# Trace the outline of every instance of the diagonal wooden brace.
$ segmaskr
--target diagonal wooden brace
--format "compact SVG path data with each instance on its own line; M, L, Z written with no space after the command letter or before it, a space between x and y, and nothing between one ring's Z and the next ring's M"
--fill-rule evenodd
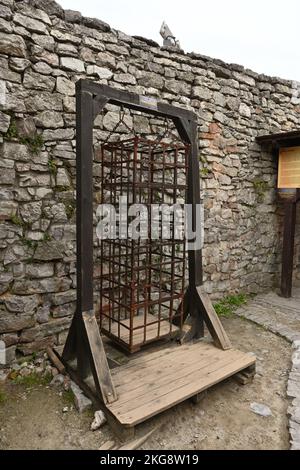
M76 377L79 379L78 383L79 387L91 371L92 373L95 385L98 395L102 400L104 404L111 403L117 400L117 395L113 384L107 359L97 321L93 311L87 311L80 315L76 314L73 320L61 360L67 368L71 368L70 363L73 358L77 359Z
M231 349L232 347L231 343L219 318L216 312L208 295L204 290L203 286L197 286L196 291L197 295L196 300L198 304L201 314L212 337L216 346L224 350Z

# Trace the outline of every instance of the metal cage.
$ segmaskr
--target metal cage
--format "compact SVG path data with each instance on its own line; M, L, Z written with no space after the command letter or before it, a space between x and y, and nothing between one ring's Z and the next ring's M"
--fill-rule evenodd
M115 208L114 215L117 214L118 226L114 237L102 239L100 243L100 321L101 331L129 352L135 352L147 343L178 334L183 324L183 299L185 291L186 256L184 231L184 225L179 223L186 197L189 144L171 144L135 137L123 141L103 144L101 148L101 202ZM127 216L127 207L135 208L135 214L139 215L137 231L138 238L127 231L128 223L130 228L130 221L134 222L134 214ZM124 197L126 202L125 212L120 217L120 203L124 204Z

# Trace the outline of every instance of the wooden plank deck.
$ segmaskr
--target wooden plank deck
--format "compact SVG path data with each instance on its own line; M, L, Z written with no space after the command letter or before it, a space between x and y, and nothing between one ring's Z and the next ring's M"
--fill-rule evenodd
M144 327L144 315L135 316L134 319L133 327L138 329L133 330L132 347L137 346L151 342L167 336L173 337L180 329L174 325L169 323L169 320L161 320L160 325L160 331L158 331L158 317L148 313L147 316L147 321L146 330ZM121 320L119 331L119 325L116 321L111 323L111 330L109 330L109 322L104 319L102 326L102 332L120 339L125 344L129 345L130 339L130 319Z
M198 342L182 346L175 346L150 353L144 354L130 360L128 364L112 370L112 377L118 397L117 401L106 406L109 410L122 425L132 427L199 393L244 369L254 364L256 360L254 356L232 349L226 351L216 348L212 343Z

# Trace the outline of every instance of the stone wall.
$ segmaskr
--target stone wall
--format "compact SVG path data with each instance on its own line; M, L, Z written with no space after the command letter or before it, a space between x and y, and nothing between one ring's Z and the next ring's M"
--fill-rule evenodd
M294 129L300 125L300 84L257 74L238 65L228 64L198 54L161 48L154 41L131 37L98 20L83 18L78 12L64 11L53 1L26 1L0 0L0 232L0 338L5 340L11 360L17 352L28 354L54 344L63 345L75 306L75 170L75 81L87 77L100 83L155 97L172 104L194 110L198 114L199 130L199 153L206 224L204 256L205 284L207 290L215 299L234 292L258 292L277 285L280 259L281 208L276 200L276 163L268 151L262 151L255 141L257 135ZM96 120L95 140L105 137L118 118L113 109L108 107L107 113ZM148 123L134 122L139 131ZM296 260L299 269L299 245Z

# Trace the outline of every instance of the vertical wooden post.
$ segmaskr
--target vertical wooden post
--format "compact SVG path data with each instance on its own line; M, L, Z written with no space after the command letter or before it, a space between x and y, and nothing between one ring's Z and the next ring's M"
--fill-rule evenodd
M201 199L200 196L200 176L199 159L198 144L197 125L196 120L190 123L191 135L191 151L189 164L188 195L188 204L192 205L193 214L192 229L194 232L201 227L196 227L197 217L196 212L200 210ZM189 263L190 281L190 285L197 287L203 285L202 249L200 248L189 253Z
M89 349L82 319L82 313L88 311L93 312L93 94L81 90L81 80L76 85L77 129L77 149L76 170L77 212L76 210L77 238L77 294L76 325L77 349L77 368L79 376L83 379L89 374L89 362L87 358Z
M77 232L77 307L63 354L63 359L67 364L67 360L75 356L77 360L76 375L78 382L83 384L91 370L97 393L105 403L111 403L117 399L99 329L93 307L93 170L93 124L96 110L100 110L102 103L95 103L93 93L82 89L83 81L78 81L76 85L77 131L76 139L77 145L76 172L77 196L76 194L77 210L76 228Z
M281 289L281 293L282 297L289 298L292 296L293 266L295 233L296 217L296 203L293 201L289 201L284 203L284 226L283 239L282 262Z
M76 184L77 196L77 209L76 213L77 235L77 312L80 316L83 312L93 310L93 122L94 118L93 113L93 97L91 93L81 90L81 80L77 84L76 98L77 102L77 156L76 165L77 169L76 174L77 180Z
M200 311L197 301L196 288L203 285L203 274L202 251L201 247L189 251L189 287L192 294L189 304L190 313L193 319L192 331L194 329L194 338L200 338L204 336L204 319L203 312ZM191 147L188 174L188 202L192 207L193 214L192 219L192 229L194 233L202 229L197 225L197 212L200 211L201 198L200 193L200 176L199 159L198 142L197 125L196 121L190 121Z
M195 119L188 120L181 118L174 121L180 136L185 142L190 144L190 149L188 161L188 170L187 181L188 187L186 201L189 206L192 207L192 232L196 231L197 210L199 210L201 201L200 196L200 178L198 152L198 146L197 123ZM188 253L189 271L189 287L185 295L184 302L184 321L189 313L192 318L192 328L190 334L186 334L184 341L188 341L193 338L199 338L204 336L204 325L203 316L200 311L197 301L198 296L197 291L197 287L203 285L202 251L200 246L198 249L189 249Z

